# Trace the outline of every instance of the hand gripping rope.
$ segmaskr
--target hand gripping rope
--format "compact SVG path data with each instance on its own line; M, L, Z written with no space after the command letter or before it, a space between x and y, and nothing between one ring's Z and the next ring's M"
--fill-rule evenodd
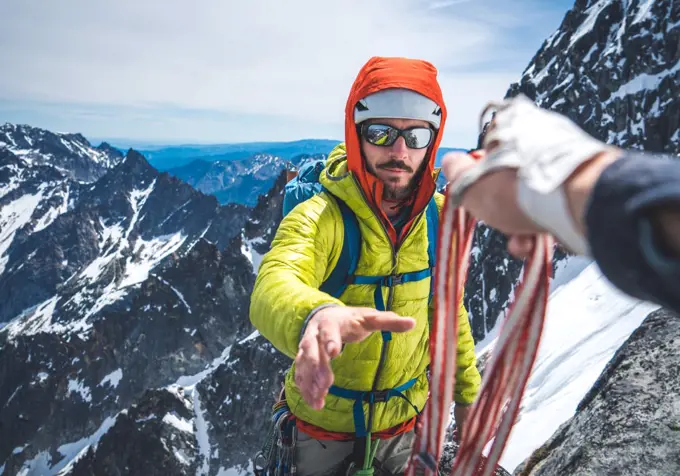
M537 354L544 322L552 268L553 236L541 234L536 236L533 254L525 265L515 301L502 325L498 340L484 375L481 390L468 419L451 474L457 476L487 476L493 474L501 456L518 413L519 405ZM436 476L449 420L455 382L458 317L458 304L464 288L469 262L471 243L477 221L461 207L456 207L448 190L440 222L435 281L435 315L430 344L431 366L431 385L429 401L425 408L421 428L414 444L411 458L406 472L407 476L421 475ZM482 451L493 438L488 457L484 459Z

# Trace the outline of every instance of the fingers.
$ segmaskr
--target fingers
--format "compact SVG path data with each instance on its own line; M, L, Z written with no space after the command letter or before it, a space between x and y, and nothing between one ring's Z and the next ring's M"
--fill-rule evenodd
M363 324L364 329L371 332L376 331L405 332L412 329L415 325L416 321L412 318L408 317L403 317L393 312L386 311L386 312L371 310L372 312L364 315Z
M329 359L333 359L340 353L342 346L342 340L339 326L335 325L326 325L325 322L320 324L319 333L319 340L320 346L325 352Z
M332 312L340 314L323 316L311 320L299 345L299 350L295 360L295 381L303 398L312 408L319 410L323 408L325 398L334 379L330 361L340 353L343 342L354 342L362 340L375 331L381 330L393 332L403 332L413 329L416 323L413 318L400 316L393 312L383 312L368 308L338 308Z
M455 182L464 173L475 165L476 161L472 156L462 152L448 152L442 159L442 170L446 179L450 182Z
M304 400L314 409L319 410L323 408L328 390L333 382L334 378L330 363L331 359L338 355L341 349L340 331L337 325L331 321L317 320L311 320L299 346L299 350L295 360L296 369L295 380Z
M509 238L507 245L507 249L510 254L521 259L526 259L530 257L533 252L535 244L535 237L527 235L514 235Z
M296 369L295 374L295 380L303 398L311 407L318 408L317 398L315 398L315 385L314 378L315 368L319 365L318 348L318 341L316 337L315 329L308 328L300 343L298 353L295 360Z

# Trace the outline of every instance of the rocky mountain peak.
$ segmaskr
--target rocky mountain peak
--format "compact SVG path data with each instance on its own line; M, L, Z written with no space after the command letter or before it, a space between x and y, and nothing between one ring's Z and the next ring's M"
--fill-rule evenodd
M109 147L104 149L94 148L84 136L78 133L71 134L57 133L27 125L20 125L5 123L0 129L0 149L6 149L20 157L30 165L44 165L56 168L73 180L83 182L92 182L103 176L109 169L119 163L122 159L122 155L118 150Z
M582 126L588 132L599 139L622 147L677 154L680 150L680 117L669 112L678 110L678 86L680 79L680 4L671 0L578 0L565 17L561 25L544 43L522 75L521 80L511 86L508 96L524 93L542 106L564 113Z

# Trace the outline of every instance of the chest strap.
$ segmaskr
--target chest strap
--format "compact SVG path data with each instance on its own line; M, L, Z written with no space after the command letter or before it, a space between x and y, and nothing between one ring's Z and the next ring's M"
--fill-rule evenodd
M337 397L349 399L355 401L353 408L353 415L355 430L357 437L363 437L367 435L367 431L363 406L364 402L370 403L387 402L390 398L395 397L403 398L413 407L417 414L421 413L415 405L413 405L403 393L410 388L418 381L416 377L399 386L391 389L375 391L362 391L354 390L338 387L334 385L330 387L329 393Z
M375 308L379 311L386 311L386 306L383 297L383 287L389 288L403 283L419 281L432 276L433 268L428 268L423 270L393 275L387 276L354 275L350 279L351 284L375 285L374 298ZM388 331L381 331L384 342L391 340L391 333Z

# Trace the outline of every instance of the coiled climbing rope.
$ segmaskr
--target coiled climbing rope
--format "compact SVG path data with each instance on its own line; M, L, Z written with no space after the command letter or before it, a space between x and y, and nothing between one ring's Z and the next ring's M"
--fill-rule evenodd
M490 361L485 372L480 393L468 419L451 474L457 476L488 476L494 472L504 449L517 416L521 400L536 357L543 328L552 269L553 239L550 235L536 235L533 254L525 264L523 276L512 305L502 327ZM437 254L435 312L430 349L431 358L430 399L425 408L421 427L414 445L406 476L437 475L449 419L455 382L458 319L457 305L462 295L469 264L470 249L476 222L463 208L455 206L447 193L442 213ZM488 457L483 456L484 449L491 441Z

